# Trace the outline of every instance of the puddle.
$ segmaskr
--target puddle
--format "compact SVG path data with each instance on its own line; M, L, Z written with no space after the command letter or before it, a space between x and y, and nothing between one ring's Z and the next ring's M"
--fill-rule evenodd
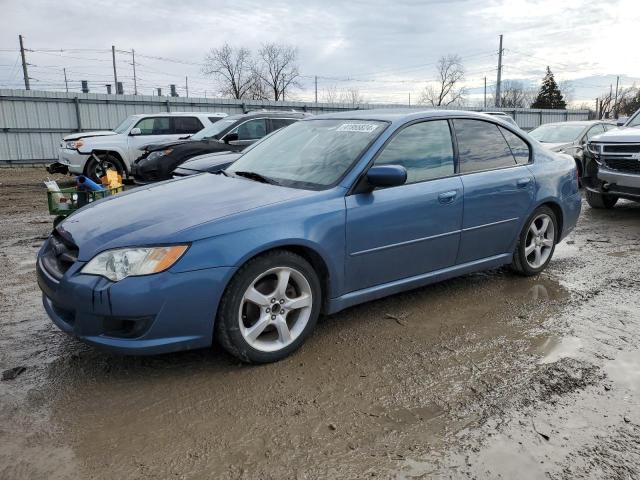
M576 358L578 352L582 346L582 341L576 337L559 337L551 336L543 339L541 343L534 345L535 352L542 356L539 362L541 364L547 364L556 362L561 359L567 357Z

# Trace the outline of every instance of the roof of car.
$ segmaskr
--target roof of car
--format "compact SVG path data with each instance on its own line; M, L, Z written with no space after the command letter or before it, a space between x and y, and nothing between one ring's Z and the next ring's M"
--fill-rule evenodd
M139 117L167 116L220 116L224 117L230 114L223 112L154 112L156 113L151 113L137 114L132 116Z
M415 119L428 118L439 118L462 117L479 118L486 119L491 117L485 114L471 111L450 110L442 109L408 109L386 109L356 110L319 115L312 118L327 119L374 120L392 122L401 122Z

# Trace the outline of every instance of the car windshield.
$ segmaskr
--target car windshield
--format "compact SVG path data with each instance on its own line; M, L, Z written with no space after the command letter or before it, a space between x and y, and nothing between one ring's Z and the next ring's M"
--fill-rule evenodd
M628 127L635 127L640 126L640 111L636 113L626 125Z
M385 128L386 122L363 120L332 119L315 119L295 123L277 132L248 151L225 171L232 174L239 172L258 174L279 184L292 187L317 189L327 187L338 181L347 171L364 150Z
M214 137L223 131L228 128L238 120L237 118L225 118L215 122L214 124L202 130L191 136L191 140L200 140Z
M578 139L578 138L585 128L585 125L574 125L568 124L566 125L558 124L556 125L543 125L529 132L531 136L540 142L547 143L565 143L572 142Z
M119 134L125 133L131 126L136 120L136 118L137 117L132 116L128 117L117 126L113 131Z

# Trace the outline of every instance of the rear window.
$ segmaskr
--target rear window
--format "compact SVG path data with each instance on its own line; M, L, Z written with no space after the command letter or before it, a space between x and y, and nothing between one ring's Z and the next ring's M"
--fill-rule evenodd
M174 130L176 134L192 134L197 132L203 128L203 126L199 119L195 117L173 117L174 125Z
M460 173L469 173L513 166L516 164L510 148L497 125L486 121L459 119L455 119L454 123L458 145L460 166Z

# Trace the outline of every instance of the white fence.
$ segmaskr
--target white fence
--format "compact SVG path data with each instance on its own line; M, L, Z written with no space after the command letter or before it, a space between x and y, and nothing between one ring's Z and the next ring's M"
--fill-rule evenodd
M128 115L140 113L150 113L188 111L239 113L257 109L282 110L298 110L316 113L382 108L402 108L425 109L425 106L389 104L362 104L356 105L336 103L249 101L214 98L196 98L70 93L0 89L0 165L46 163L55 159L61 138L69 133L113 128ZM529 130L542 124L559 121L588 119L588 110L491 109L491 111L501 110L511 115L523 129ZM483 109L470 107L463 109L479 111Z

